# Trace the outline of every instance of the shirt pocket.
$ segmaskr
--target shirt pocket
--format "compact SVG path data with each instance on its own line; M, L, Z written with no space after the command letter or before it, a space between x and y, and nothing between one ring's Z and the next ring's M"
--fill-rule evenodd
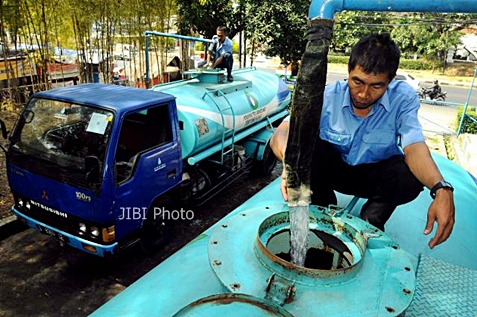
M352 138L350 134L336 131L328 129L321 129L320 132L320 137L321 139L330 143L341 153L344 154L348 154L350 151L352 142Z
M397 143L397 137L394 131L390 130L369 130L371 131L366 131L362 138L364 143L375 145L382 147L393 146Z

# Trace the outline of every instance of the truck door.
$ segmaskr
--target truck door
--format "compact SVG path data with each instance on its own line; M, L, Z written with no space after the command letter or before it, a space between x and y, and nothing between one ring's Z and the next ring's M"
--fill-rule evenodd
M116 186L116 207L117 217L128 217L139 222L145 215L146 210L154 198L175 186L181 181L180 148L177 135L176 128L172 120L177 117L174 112L175 108L169 104L165 104L128 114L123 118L115 155L115 161L114 174ZM120 223L117 227L117 237L121 239ZM127 215L123 215L125 211L129 211ZM121 223L131 223L129 220Z

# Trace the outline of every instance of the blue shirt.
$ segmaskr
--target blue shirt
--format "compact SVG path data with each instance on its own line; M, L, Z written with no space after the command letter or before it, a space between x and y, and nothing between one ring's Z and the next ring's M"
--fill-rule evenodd
M334 84L326 86L324 94L324 100L320 123L320 130L319 135L321 139L330 143L341 153L344 161L350 165L354 165L377 162L395 155L403 155L402 148L414 143L425 141L418 118L419 100L417 95L410 85L404 82L393 80L382 97L376 101L367 117L363 118L354 114L347 81L339 81Z
M232 54L233 43L232 42L227 36L222 44L218 42L217 43L215 58L216 61L220 56L224 56L227 53Z

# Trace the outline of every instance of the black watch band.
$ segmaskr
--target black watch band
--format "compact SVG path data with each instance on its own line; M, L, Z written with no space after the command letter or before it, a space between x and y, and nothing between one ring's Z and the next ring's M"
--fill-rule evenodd
M435 199L436 195L436 191L439 189L443 188L448 189L452 191L454 190L453 186L450 183L443 180L443 181L438 182L436 185L434 185L430 191L430 194L433 199Z

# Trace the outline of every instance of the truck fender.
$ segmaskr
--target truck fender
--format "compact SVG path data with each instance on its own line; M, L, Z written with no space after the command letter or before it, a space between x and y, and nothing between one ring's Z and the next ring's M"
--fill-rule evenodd
M168 196L163 196L156 198L149 208L146 217L141 225L140 240L142 250L146 253L154 253L166 245L170 241L172 234L174 221L167 218L167 212L169 213L177 210L177 206L174 200Z
M244 140L243 144L245 148L245 155L254 159L253 171L263 176L269 175L276 166L277 160L270 147L269 142L274 132L273 129L267 128L260 130Z

